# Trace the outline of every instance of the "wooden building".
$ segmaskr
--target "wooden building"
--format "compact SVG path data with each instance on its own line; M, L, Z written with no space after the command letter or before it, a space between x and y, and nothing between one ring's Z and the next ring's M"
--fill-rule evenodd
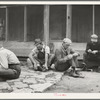
M0 36L2 41L4 41L4 47L5 47L15 52L17 56L27 57L27 56L33 47L33 42L35 38L41 38L46 43L53 42L55 46L55 48L59 46L59 44L61 44L63 38L67 37L73 40L73 48L80 51L81 52L85 50L86 42L90 40L90 35L93 34L93 28L95 33L99 36L100 36L100 6L98 5L96 5L94 10L95 12L94 14L93 11L93 5L1 5L0 8ZM96 23L93 23L93 16L95 20L94 22Z

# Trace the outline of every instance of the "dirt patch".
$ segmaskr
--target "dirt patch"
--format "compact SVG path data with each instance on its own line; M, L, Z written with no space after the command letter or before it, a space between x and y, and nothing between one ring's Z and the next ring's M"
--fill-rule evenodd
M62 80L46 90L46 91L43 92L46 93L100 93L100 73L94 72L87 72L84 71L80 73L85 77L83 78L74 78L67 75L64 75L62 78Z

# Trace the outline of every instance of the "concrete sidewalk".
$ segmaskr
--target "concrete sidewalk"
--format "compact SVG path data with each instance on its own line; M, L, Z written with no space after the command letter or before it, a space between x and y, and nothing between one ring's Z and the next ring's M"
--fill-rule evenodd
M0 82L0 93L41 93L46 89L59 81L60 81L61 78L63 74L64 73L51 71L46 72L42 72L31 70L29 70L26 66L22 66L21 68L22 70L21 74L19 78L19 79L12 80L8 80L5 82Z

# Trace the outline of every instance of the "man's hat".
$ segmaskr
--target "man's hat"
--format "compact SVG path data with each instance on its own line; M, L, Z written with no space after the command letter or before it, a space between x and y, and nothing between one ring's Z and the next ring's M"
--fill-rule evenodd
M99 37L95 34L94 34L90 36L92 37L90 38L94 38L97 39Z
M69 46L72 42L69 38L65 38L64 37L63 42L69 44Z
M35 39L34 43L35 45L42 44L42 41L39 39Z

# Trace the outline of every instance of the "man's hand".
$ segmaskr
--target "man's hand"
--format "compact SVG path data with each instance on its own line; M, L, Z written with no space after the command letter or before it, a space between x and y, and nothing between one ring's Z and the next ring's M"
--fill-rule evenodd
M76 57L80 55L78 53L74 53L73 56Z
M42 66L48 70L48 68L47 64L45 64Z
M92 50L90 49L87 51L90 53L92 53Z
M67 56L69 60L73 58L73 56L74 55L70 54Z
M97 52L99 51L95 50L91 52L94 54L99 53Z
M51 69L55 69L55 64L53 64L49 67L51 67Z

